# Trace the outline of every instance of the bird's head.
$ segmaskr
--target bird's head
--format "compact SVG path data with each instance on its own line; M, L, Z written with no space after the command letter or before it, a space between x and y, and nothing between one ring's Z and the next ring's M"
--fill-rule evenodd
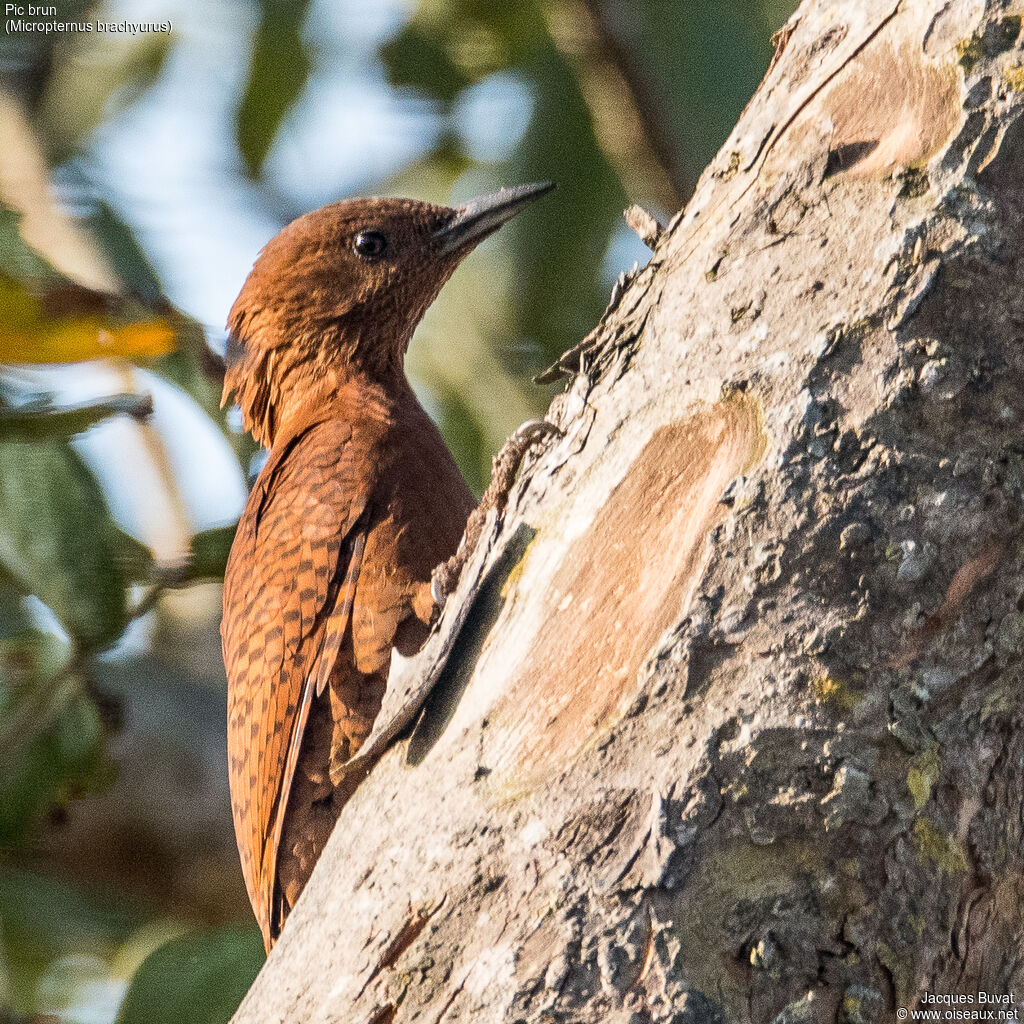
M417 323L461 260L482 240L552 187L548 182L515 187L451 208L405 199L356 199L331 204L294 220L264 247L230 312L224 401L235 395L247 427L259 442L268 446L293 408L326 382L362 376L385 384L392 375L402 376L403 357Z

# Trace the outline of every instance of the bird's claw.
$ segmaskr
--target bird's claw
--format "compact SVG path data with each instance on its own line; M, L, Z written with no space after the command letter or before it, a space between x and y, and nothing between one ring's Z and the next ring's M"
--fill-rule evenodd
M514 432L506 443L506 446L520 444L524 446L523 450L550 436L564 437L564 431L556 425L544 419L532 419L524 423Z
M431 577L431 593L435 606L435 620L450 593L453 589L449 565L447 561L434 568Z
M470 515L462 541L456 554L451 558L434 569L431 578L431 592L438 615L449 596L456 588L463 567L480 536L488 513L492 508L500 515L504 509L508 495L525 453L534 445L551 436L563 436L563 431L554 424L542 419L534 419L522 424L505 443L492 463L492 479L478 506Z
M554 424L542 419L534 419L523 424L512 434L492 461L492 480L483 495L477 511L484 513L493 507L500 514L503 510L524 456L530 448L552 435L563 436L563 431Z

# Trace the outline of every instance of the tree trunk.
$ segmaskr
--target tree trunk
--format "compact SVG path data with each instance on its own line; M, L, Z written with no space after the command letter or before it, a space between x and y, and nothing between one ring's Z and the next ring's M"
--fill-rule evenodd
M1024 475L1024 118L1024 41L1021 0L808 0L782 32L772 69L687 207L658 239L650 265L624 281L597 331L562 361L572 380L549 414L566 432L527 465L502 521L483 536L435 635L417 660L396 666L366 778L349 806L269 962L238 1012L236 1022L706 1022L887 1021L936 997L961 997L956 1010L1000 1009L993 999L1024 1001L1024 733L1019 729L1024 623L1024 552L1017 531Z

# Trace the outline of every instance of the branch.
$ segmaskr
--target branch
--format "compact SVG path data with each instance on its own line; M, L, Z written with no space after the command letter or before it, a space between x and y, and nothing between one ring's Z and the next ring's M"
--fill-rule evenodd
M693 192L693 184L685 170L676 144L666 126L667 118L663 105L649 86L647 80L638 67L633 55L622 43L610 24L607 15L604 0L580 0L590 18L601 49L611 64L616 68L626 87L641 128L653 155L665 172L675 194L675 207L682 205Z

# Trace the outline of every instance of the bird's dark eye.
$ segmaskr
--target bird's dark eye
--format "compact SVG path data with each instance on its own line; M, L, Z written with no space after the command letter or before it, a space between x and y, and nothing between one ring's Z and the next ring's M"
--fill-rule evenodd
M368 261L379 259L387 249L387 239L381 232L369 230L360 232L353 241L353 252L362 259Z

